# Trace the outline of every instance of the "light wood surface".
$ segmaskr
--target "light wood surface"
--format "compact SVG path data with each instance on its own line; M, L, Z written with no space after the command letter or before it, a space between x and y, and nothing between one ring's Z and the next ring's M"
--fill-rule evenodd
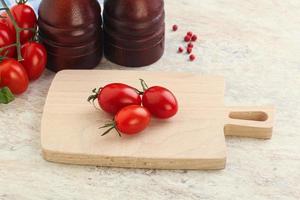
M248 137L262 139L270 139L272 136L273 127L274 115L275 110L273 106L268 106L264 107L227 107L228 112L225 118L225 123L224 132L226 136L231 136Z
M264 108L258 110L252 107L246 108L224 108L224 78L215 76L202 76L194 74L135 71L112 71L108 70L80 71L73 71L69 70L58 73L51 85L44 109L41 130L41 142L44 158L49 161L74 164L138 168L175 169L221 169L225 167L226 159L226 149L224 131L226 135L247 136L261 138L270 138L272 130L272 110ZM101 137L99 127L113 117L96 109L90 104L86 100L92 89L113 82L122 82L140 88L138 78L144 78L149 85L162 85L174 92L178 99L180 109L178 115L168 121L153 119L149 128L138 136L119 138L117 134L113 132L105 137Z

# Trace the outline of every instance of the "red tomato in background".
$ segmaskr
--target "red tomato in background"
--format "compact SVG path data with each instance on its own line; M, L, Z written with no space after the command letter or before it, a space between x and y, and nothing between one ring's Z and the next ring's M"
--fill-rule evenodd
M8 26L8 19L7 21L8 17L7 14L4 10L2 13L1 11L0 17L1 15L0 20L0 24L4 24L4 25Z
M7 21L7 17L6 19L7 15L6 12L2 11L4 12L1 12L0 17L0 24L4 24L4 25L8 26Z
M45 48L42 44L35 42L27 42L22 46L21 50L22 58L23 56L23 61L21 61L21 63L24 67L27 72L29 80L35 80L40 77L44 70L47 62L47 53Z
M129 135L133 135L141 132L147 128L151 120L151 116L148 110L145 108L141 106L137 105L132 105L124 108L118 112L114 119L116 128L119 132Z
M7 26L1 23L0 24L0 48L10 45L15 43L15 36ZM8 57L14 57L15 55L16 47L12 47L7 49L6 49L1 52L0 51L0 56L2 56L6 55Z
M153 86L155 87L151 87L145 91L142 98L142 102L143 106L147 108L152 115L158 118L165 119L173 117L178 111L178 103L176 98L174 94L166 88L158 86Z
M14 6L10 9L10 10L15 20L21 29L22 28L35 28L37 25L37 18L34 11L29 5L23 4L18 4ZM35 34L33 31L27 30L23 30L25 31L21 31L20 38L20 40L22 44L32 39ZM6 13L2 15L6 17L6 23L11 30L14 35L16 34L13 24L7 15Z
M100 88L100 91L94 95L93 95L89 97L89 101L93 100L98 99L99 106L105 111L112 114L116 114L118 112L123 108L130 105L141 105L141 98L139 92L134 88L125 84L119 83L111 83L113 84L109 84L102 88Z
M22 65L17 61L14 59L11 58L3 60L0 64L0 87L7 87L15 94L20 94L26 91L28 87L29 83L28 77L26 71Z

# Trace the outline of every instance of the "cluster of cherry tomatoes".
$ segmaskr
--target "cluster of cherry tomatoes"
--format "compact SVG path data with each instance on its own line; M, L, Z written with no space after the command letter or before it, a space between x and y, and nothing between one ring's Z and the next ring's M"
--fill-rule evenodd
M21 0L14 6L10 8L8 12L3 11L0 15L0 88L9 88L13 94L20 94L26 91L31 80L35 80L40 77L45 68L47 61L47 54L43 45L35 41L35 35L37 27L37 18L33 9L28 5L26 5L26 0ZM22 60L19 61L16 59L17 55L17 46L18 42L17 37L19 37L19 42L21 49L20 49ZM18 35L16 28L20 31ZM10 18L13 17L14 21ZM15 20L16 24L13 24Z
M105 135L115 128L120 137L122 133L128 135L134 135L141 132L147 128L151 120L151 116L161 119L167 119L173 117L178 111L178 103L174 94L169 90L163 87L159 86L148 87L144 80L141 79L141 83L144 91L139 91L138 89L122 83L111 83L102 88L93 90L93 94L88 99L89 102L97 100L101 109L110 114L114 115L114 120L100 128L108 128L101 136Z

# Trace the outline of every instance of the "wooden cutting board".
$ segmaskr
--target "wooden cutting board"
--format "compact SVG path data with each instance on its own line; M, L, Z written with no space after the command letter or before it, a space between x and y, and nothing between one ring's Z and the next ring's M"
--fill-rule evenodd
M224 134L229 135L268 139L272 137L273 107L224 107L224 78L215 76L203 76L195 74L164 72L126 71L94 70L84 70L78 71L66 70L58 73L53 81L45 104L41 128L41 143L43 155L45 160L62 163L118 167L168 169L221 169L225 167L226 161L226 147ZM153 119L149 128L141 134L134 136L125 136L121 138L113 132L106 136L102 137L101 132L98 128L114 117L96 109L86 100L93 88L103 86L112 82L122 82L140 88L139 78L143 78L150 86L159 85L167 87L177 96L179 104L179 112L174 118L167 120Z

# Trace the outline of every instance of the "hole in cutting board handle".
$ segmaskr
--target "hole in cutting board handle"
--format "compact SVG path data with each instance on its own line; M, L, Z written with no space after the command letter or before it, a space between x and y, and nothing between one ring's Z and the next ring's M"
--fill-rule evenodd
M267 113L260 111L256 111L252 112L232 112L229 114L229 118L233 119L244 120L259 121L264 122L262 121L266 121L268 120L268 116Z

